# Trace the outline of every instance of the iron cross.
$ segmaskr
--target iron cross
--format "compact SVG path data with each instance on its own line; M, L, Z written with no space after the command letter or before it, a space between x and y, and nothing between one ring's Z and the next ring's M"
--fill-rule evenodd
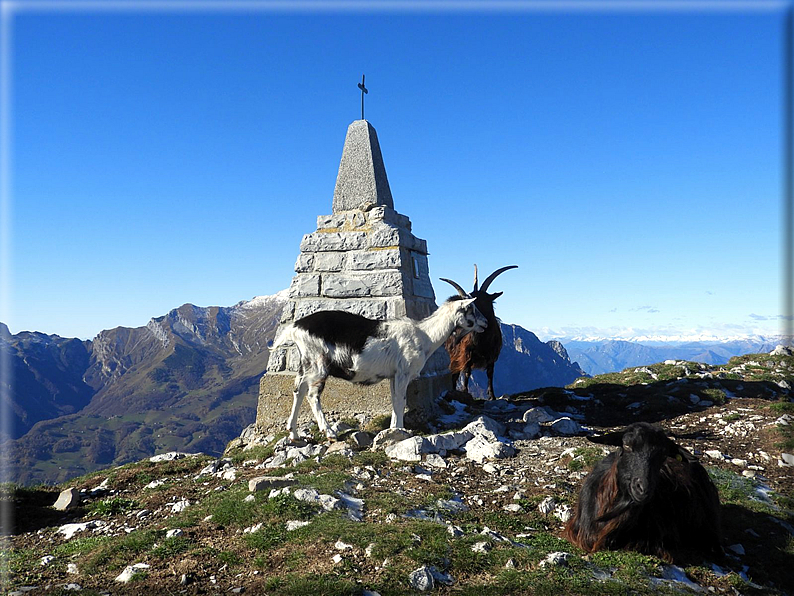
M361 119L364 120L364 94L368 94L368 91L364 84L365 79L365 75L362 75L362 82L357 85L362 90L361 101L361 115L362 113Z

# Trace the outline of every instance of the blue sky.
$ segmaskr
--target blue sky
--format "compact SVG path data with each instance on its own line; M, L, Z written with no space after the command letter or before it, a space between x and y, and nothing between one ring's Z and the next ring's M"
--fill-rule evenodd
M453 291L437 278L449 277L469 286L475 261L484 273L506 264L520 265L494 282L500 317L544 336L589 334L615 337L706 334L720 336L779 333L782 310L782 36L785 4L702 3L677 10L645 9L649 4L534 4L499 11L436 4L433 11L397 4L388 10L337 4L322 12L299 5L199 5L187 1L169 4L115 3L121 9L74 9L74 4L3 3L11 34L7 94L11 98L5 317L13 333L25 329L89 339L104 328L140 325L186 302L225 306L288 287L302 236L315 230L317 215L329 213L347 125L360 116L359 80L367 74L366 116L378 133L396 209L411 218L415 235L428 240L431 277L439 300Z

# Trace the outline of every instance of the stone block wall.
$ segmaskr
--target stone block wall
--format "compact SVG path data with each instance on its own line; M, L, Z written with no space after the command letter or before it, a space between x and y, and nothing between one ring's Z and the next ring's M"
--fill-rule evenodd
M413 235L409 218L382 204L365 210L355 209L317 217L317 231L304 236L295 266L296 274L291 283L288 300L279 322L284 325L320 310L343 310L375 319L386 319L406 316L417 320L425 318L436 309L435 296L429 277L426 241ZM295 348L280 348L270 354L268 373L297 370L298 358ZM427 362L423 375L439 373L447 368L446 353L437 354Z

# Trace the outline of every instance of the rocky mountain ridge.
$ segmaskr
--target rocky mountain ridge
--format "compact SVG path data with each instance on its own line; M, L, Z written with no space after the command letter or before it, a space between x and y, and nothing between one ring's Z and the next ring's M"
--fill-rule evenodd
M166 449L219 454L227 443L256 418L258 382L266 368L269 354L266 344L273 338L286 297L286 291L225 307L199 307L187 303L137 329L120 327L100 332L90 343L31 333L1 336L0 348L8 350L19 381L12 392L13 433L2 447L15 450L14 480L23 483L56 482L109 465L133 461ZM565 385L584 373L567 359L563 346L541 343L534 334L517 326L503 325L504 347L497 369L497 389L502 392L515 392L541 386ZM476 393L476 377L471 389Z

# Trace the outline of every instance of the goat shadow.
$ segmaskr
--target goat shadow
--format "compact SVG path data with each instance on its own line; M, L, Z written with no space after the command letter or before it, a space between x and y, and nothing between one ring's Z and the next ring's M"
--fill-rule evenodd
M749 580L761 584L770 585L784 593L794 593L794 575L791 571L794 567L794 528L791 524L794 520L790 516L787 523L765 512L753 510L743 506L734 504L722 504L721 509L723 537L723 545L727 547L725 557L719 563L724 571L744 572ZM745 554L739 554L743 548ZM739 552L732 549L733 545Z
M546 388L515 396L519 400L535 401L562 412L569 408L582 413L586 425L605 427L625 426L639 421L653 423L672 419L684 414L703 411L738 398L762 399L768 401L775 401L784 396L790 396L790 392L769 381L736 381L724 379L693 379L683 378L675 381L658 381L646 384L625 385L610 383L598 383L582 388Z

